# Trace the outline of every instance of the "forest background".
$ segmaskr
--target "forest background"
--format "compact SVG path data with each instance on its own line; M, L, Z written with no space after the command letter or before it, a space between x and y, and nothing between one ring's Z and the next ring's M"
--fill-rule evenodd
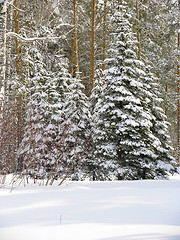
M177 171L175 165L179 163L180 123L179 81L180 77L179 50L180 42L179 23L180 1L130 0L125 1L91 0L29 0L25 1L21 0L7 1L1 0L0 30L2 38L0 39L1 49L1 77L0 154L0 169L2 176L2 184L5 180L6 174L11 173L17 174L22 177L26 177L27 181L29 177L46 179L46 184L52 184L55 179L59 178L63 180L68 177L74 180L85 179L97 180L165 178L168 174Z

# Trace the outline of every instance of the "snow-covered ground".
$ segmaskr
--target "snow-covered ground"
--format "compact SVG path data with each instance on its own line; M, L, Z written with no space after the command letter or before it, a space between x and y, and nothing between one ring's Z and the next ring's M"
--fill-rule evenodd
M25 187L21 186L15 187L11 192L11 188L7 186L0 189L0 240L180 240L180 177L178 176L169 180L155 181L130 181L108 182L65 182L61 187L55 186L36 186L32 184Z

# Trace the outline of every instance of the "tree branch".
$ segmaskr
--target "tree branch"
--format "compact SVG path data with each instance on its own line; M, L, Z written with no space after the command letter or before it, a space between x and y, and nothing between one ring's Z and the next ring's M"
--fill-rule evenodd
M18 11L23 12L27 12L23 10L18 8L15 6L14 6L12 2L9 3L8 1L7 4L11 6L17 10Z
M72 31L74 30L72 28L68 33L64 35L59 37L54 37L56 36L52 37L38 37L26 38L14 32L10 32L6 33L6 36L12 36L16 37L20 40L26 42L37 41L41 41L55 39L62 39Z

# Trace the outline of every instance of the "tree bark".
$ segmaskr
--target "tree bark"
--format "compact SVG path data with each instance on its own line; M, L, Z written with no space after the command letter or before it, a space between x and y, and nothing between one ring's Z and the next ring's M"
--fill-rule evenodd
M18 8L18 0L14 0L15 11L14 12L15 16L14 20L15 26L15 33L18 34L19 34L19 22L18 17L19 11L17 10ZM16 73L19 74L19 51L20 53L19 48L19 42L16 36L15 40L15 44L16 58Z
M177 120L178 133L177 131L178 138L177 136L178 140L178 150L177 148L178 154L178 162L180 165L180 55L178 55L177 73L178 83L178 104L177 109L178 107L177 115L178 113ZM177 45L179 51L180 48L180 24L179 22L178 38ZM179 7L179 21L180 19L180 0L178 1Z
M136 7L137 15L136 16L138 23L137 37L138 45L138 58L140 61L141 56L140 41L139 25L139 0L136 0Z
M70 69L71 77L73 77L74 67L74 34L71 39L71 45L70 58L71 56L70 61Z
M106 25L107 13L107 0L104 0L104 9L103 24L103 50L102 61L103 59L102 69L104 72L105 68L105 64L104 60L105 62L106 52L106 37L107 31L106 33L107 29Z
M79 72L78 56L78 47L77 32L77 5L76 0L73 0L74 10L74 44L73 42L72 46L74 49L74 55L73 53L74 57L73 55L74 60L73 73L75 76L76 77L78 72Z
M95 21L96 5L96 0L92 0L92 11L91 28L91 42L90 59L90 81L89 94L90 96L94 83L94 70L95 66L94 62L95 58L94 60L95 52Z
M0 91L1 93L1 89L3 85L2 80L2 69L3 55L3 25L4 19L2 14L0 14Z
M1 77L1 81L0 98L0 104L1 112L3 112L5 96L6 81L6 77L7 61L7 39L6 35L7 29L7 1L5 1L4 4L3 9L3 13L4 15L3 20L1 17L2 29L1 31L2 33L3 44L2 49L2 62Z

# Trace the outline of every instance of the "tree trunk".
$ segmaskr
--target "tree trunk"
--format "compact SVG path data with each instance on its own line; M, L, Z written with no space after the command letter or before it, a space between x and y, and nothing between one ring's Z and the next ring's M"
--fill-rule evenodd
M16 56L16 73L19 74L19 51L20 53L19 48L19 43L17 38L15 38L15 42ZM18 13L19 13L17 9L16 10L15 8L14 14L15 12L14 24L15 22L15 33L19 34L19 26ZM14 6L17 8L18 6L18 0L14 0Z
M177 124L178 126L178 134L177 132L178 138L178 146L177 150L178 154L178 161L180 165L180 55L178 55L177 73L178 83L178 112L177 110L178 114ZM177 45L179 51L180 48L180 33L178 30L178 38ZM179 5L179 16L180 14L180 0L178 1ZM180 22L179 24L179 31L180 29Z
M23 108L22 110L23 102L23 97L20 93L17 97L17 117L17 131L18 145L19 145L22 139L22 134L23 116ZM19 75L19 81L21 81L20 72L20 59L19 61L20 55L20 47L19 42L17 36L15 39L15 48L16 60L15 58L16 66L16 74ZM15 5L14 14L14 30L16 34L19 34L19 18L18 20L19 11L17 10L18 8L18 0L14 0L14 7Z
M0 30L2 35L3 42L2 43L2 52L1 50L2 55L1 62L2 60L1 77L1 81L0 88L1 86L0 93L0 102L1 112L3 112L4 105L6 82L6 78L7 60L7 39L6 35L7 29L7 1L5 1L2 9L1 10L1 14L3 14L4 16L1 15L1 19L2 29Z
M137 13L136 17L138 22L138 29L137 34L138 48L138 57L139 61L141 57L140 46L140 40L139 25L139 0L136 0L136 9Z
M70 55L71 53L70 57L71 55L70 62L70 69L71 77L73 77L74 67L74 34L71 39L71 48Z
M92 0L92 12L91 29L91 42L90 59L90 81L89 94L90 96L94 83L94 70L95 66L94 62L95 58L94 60L95 52L95 20L96 4L96 0Z
M72 58L76 58L74 60L74 65L73 69L74 67L73 71L76 78L78 72L79 72L78 56L78 47L77 32L77 5L76 0L73 0L74 10L74 41L73 45L74 51L74 55L73 53L74 57Z
M3 87L2 76L2 69L3 55L3 21L4 19L2 14L0 14L0 92L2 91L1 88Z
M104 0L104 9L103 24L103 53L102 58L103 62L102 66L102 70L105 70L105 63L104 63L106 55L106 33L107 35L106 31L107 29L106 25L107 13L107 0Z

